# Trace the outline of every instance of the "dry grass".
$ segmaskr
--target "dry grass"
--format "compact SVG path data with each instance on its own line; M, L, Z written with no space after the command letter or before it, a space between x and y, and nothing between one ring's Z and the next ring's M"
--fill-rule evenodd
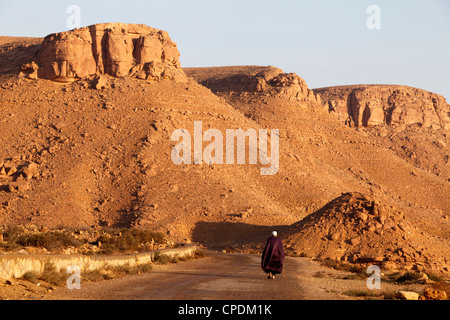
M326 259L322 261L322 265L337 270L345 271L357 274L366 277L368 276L364 267L359 265L353 265L351 264L338 262L334 260L328 259Z
M395 291L389 292L391 291L383 291L365 290L355 289L351 289L343 292L342 294L345 295L352 297L363 298L368 300L377 299L391 300L394 299L395 295Z
M94 282L113 279L113 278L150 272L151 272L154 266L150 263L143 263L145 264L135 265L126 264L121 266L111 267L107 267L103 269L96 269L82 272L81 276L83 281L90 282ZM50 284L58 286L64 286L69 276L70 275L63 270L57 270L56 266L50 262L45 264L43 273L41 274L29 271L20 278L34 284L44 281ZM195 259L199 259L205 257L205 251L197 249L192 254L183 256L169 256L156 251L152 263L163 265L171 263L176 263L180 261L187 261Z

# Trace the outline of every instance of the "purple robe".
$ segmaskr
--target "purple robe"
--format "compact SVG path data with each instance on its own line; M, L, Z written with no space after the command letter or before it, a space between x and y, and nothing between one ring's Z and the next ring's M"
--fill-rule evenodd
M284 255L284 250L283 245L280 239L272 235L267 241L265 248L262 254L261 262L261 266L263 270L267 273L272 272L273 274L277 274L281 273L283 269Z

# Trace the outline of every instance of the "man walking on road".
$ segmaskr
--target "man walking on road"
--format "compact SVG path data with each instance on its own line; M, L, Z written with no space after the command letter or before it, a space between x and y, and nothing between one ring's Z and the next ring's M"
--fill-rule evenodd
M273 231L271 237L267 240L266 245L263 251L261 261L261 266L264 271L269 274L268 279L275 279L275 275L281 273L283 269L284 257L284 250L283 245L281 241L278 237L276 231Z

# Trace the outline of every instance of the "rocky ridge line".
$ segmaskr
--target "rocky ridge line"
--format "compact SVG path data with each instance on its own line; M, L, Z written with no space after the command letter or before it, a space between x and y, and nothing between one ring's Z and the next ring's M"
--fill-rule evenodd
M269 98L274 97L293 102L321 102L320 97L308 88L307 82L295 73L286 73L281 69L271 66L264 67L256 66L240 66L235 67L191 68L184 68L187 75L220 96L224 94L232 94L244 99L255 95ZM213 71L214 76L204 76L201 69Z

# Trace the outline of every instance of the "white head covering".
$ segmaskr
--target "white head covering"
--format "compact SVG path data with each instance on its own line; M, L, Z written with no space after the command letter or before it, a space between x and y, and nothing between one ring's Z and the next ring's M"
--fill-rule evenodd
M273 234L271 235L276 237L277 235L277 231L273 231L272 233Z

